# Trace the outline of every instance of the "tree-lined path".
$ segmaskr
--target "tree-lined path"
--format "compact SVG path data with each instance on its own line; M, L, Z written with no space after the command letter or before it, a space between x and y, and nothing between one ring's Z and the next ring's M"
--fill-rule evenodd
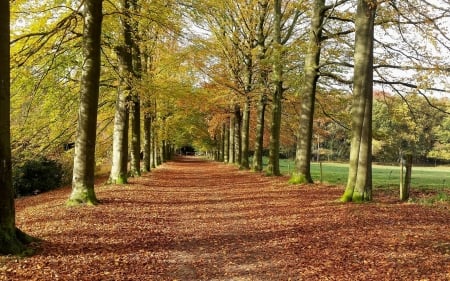
M343 204L336 201L342 193L342 188L318 185L304 187L286 184L286 178L275 178L245 171L239 171L236 167L191 157L167 163L140 178L132 179L128 185L97 185L96 192L101 204L90 207L66 207L65 202L70 188L62 189L32 197L21 198L16 201L18 227L43 240L36 255L25 258L2 257L0 261L0 280L450 280L450 214L447 208L394 202L396 196L375 196L375 203L357 204Z

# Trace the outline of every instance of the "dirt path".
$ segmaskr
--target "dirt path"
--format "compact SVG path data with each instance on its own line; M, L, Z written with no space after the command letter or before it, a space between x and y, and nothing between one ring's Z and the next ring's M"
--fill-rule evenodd
M25 231L44 240L37 255L25 259L0 258L0 280L450 280L450 214L448 206L431 207L414 204L399 204L390 199L368 204L340 204L335 201L341 194L342 188L322 186L300 187L286 184L286 179L265 177L254 173L241 171L232 166L185 157L179 161L168 163L125 186L99 186L96 191L102 205L88 208L68 208L63 205L70 191L66 189L17 200L17 224Z

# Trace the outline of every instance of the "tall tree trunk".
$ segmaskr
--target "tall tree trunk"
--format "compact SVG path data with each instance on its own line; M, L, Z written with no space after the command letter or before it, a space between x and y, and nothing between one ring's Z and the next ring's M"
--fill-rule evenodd
M230 123L229 120L226 120L226 123L223 124L224 136L224 146L223 150L224 150L223 162L228 163L229 161L229 147L230 143L229 140L230 140L228 124Z
M67 203L69 205L87 204L92 205L98 203L94 189L95 153L97 118L97 113L99 94L99 84L101 60L100 54L101 44L102 8L102 0L86 0L84 3L83 16L84 20L83 33L83 52L84 60L82 68L81 86L80 93L80 103L78 119L77 135L75 143L75 151L73 172L72 191Z
M260 172L263 170L263 151L265 124L265 113L266 109L269 85L269 71L265 65L267 50L266 42L267 36L264 32L267 15L269 12L269 5L268 0L258 1L259 11L260 11L256 35L258 49L258 61L260 69L260 78L261 91L257 105L257 119L255 140L253 161L252 166L253 170Z
M300 95L301 107L300 116L299 131L297 143L296 160L296 169L290 181L293 183L313 183L310 170L311 153L313 130L313 125L315 102L316 87L318 78L318 71L320 58L322 35L322 25L324 17L324 12L325 0L316 0L314 1L309 38L309 44L304 67L305 79Z
M127 183L128 171L128 139L129 121L130 117L129 112L130 109L128 104L132 101L131 95L132 88L133 66L132 47L133 43L132 36L132 31L130 19L130 0L122 0L121 3L122 7L121 24L123 36L123 45L116 48L116 52L119 60L119 70L120 80L118 98L116 105L116 110L114 123L113 142L113 149L112 166L109 181L110 183L121 184Z
M141 119L140 117L141 113L140 94L137 89L136 84L140 83L142 76L142 72L143 66L141 56L141 51L139 45L140 38L138 20L137 20L131 16L129 18L132 24L133 35L131 42L131 46L127 46L132 49L133 76L135 80L133 87L133 92L131 100L130 113L131 133L131 137L130 156L131 154L130 172L131 176L140 176L141 174L140 162L141 142ZM140 14L140 9L136 0L130 0L130 5L129 9L131 14Z
M276 89L273 94L272 99L272 117L270 130L269 153L269 161L268 165L266 169L267 174L277 176L281 175L279 164L280 137L281 126L281 122L282 92L281 88L282 86L282 82L278 82L276 85Z
M377 4L375 0L358 0L355 22L355 59L353 91L352 118L352 135L348 179L346 188L341 200L345 202L351 201L356 202L367 201L372 199L372 161L371 157L372 151L372 113L373 91L373 52L374 22Z
M234 114L231 114L229 128L229 154L228 163L235 163L235 125L236 119Z
M152 168L156 168L158 166L157 153L157 134L155 126L153 125L152 128L151 148L151 166ZM155 118L156 117L152 116L152 124L154 124L155 120Z
M237 163L240 165L242 158L242 137L241 133L242 121L242 117L241 110L240 106L236 104L235 107L235 113L234 111L235 117L235 125L234 129L235 145L235 163Z
M223 123L221 127L220 140L219 158L218 160L221 162L224 162L225 142L225 126Z
M144 116L144 141L143 162L143 166L144 172L150 172L151 170L151 146L152 118L150 113L145 113Z
M281 4L282 0L274 0L274 30L273 28L274 36L274 53L273 66L274 84L275 90L273 91L272 102L272 116L270 133L269 154L269 161L267 169L268 174L277 176L281 175L279 164L280 134L281 129L282 99L284 90L283 87L283 64L282 66L283 49L281 33L282 26L281 21L282 13Z
M10 31L10 16L9 1L0 1L0 254L23 254L26 249L25 245L33 240L17 228L15 224L15 216L14 193L12 182L11 140L10 129Z
M130 90L129 71L131 55L127 49L118 47L116 50L119 61L119 72L121 79L118 90L118 96L116 102L113 136L113 141L112 164L109 182L115 184L123 184L127 183L128 169L128 141L129 115L127 106L130 95Z
M244 107L243 111L242 120L242 127L241 132L242 140L241 138L242 144L242 154L241 158L240 167L242 169L250 169L249 160L249 138L250 116L250 98L248 94L245 99Z
M253 159L253 170L260 172L263 170L263 143L264 137L265 119L265 115L267 100L267 95L263 92L260 97L257 107L257 122L256 129L255 144L255 148Z
M135 93L131 96L130 111L131 137L130 153L131 157L130 164L130 176L141 176L140 167L140 146L141 140L140 142L141 137L140 128L140 102L139 95Z

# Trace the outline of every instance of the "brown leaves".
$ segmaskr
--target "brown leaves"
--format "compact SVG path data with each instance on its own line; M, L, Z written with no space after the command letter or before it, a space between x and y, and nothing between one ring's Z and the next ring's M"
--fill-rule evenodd
M45 240L35 256L21 259L6 257L0 258L0 280L446 280L450 278L450 217L447 209L411 204L395 204L391 198L378 198L378 202L366 204L340 204L335 201L342 192L342 188L317 185L301 187L286 184L287 179L265 177L255 173L239 171L232 166L186 158L181 161L169 163L140 178L135 179L127 186L97 186L97 195L103 203L99 206L83 208L66 208L63 203L71 190L65 189L17 200L17 224L28 233Z

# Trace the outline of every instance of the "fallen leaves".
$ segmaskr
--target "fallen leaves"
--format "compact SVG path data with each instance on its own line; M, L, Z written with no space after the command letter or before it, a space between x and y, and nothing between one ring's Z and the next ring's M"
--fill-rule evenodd
M168 163L141 178L132 179L127 186L97 186L96 195L102 202L100 206L81 208L68 208L63 205L70 191L63 189L17 200L17 224L22 230L43 240L35 256L20 259L9 257L0 257L0 280L450 280L450 218L448 209L414 204L400 204L386 195L369 204L342 204L335 202L342 192L340 187L317 185L300 187L287 184L286 178L273 178L254 173L241 171L232 166L185 157L179 161Z

